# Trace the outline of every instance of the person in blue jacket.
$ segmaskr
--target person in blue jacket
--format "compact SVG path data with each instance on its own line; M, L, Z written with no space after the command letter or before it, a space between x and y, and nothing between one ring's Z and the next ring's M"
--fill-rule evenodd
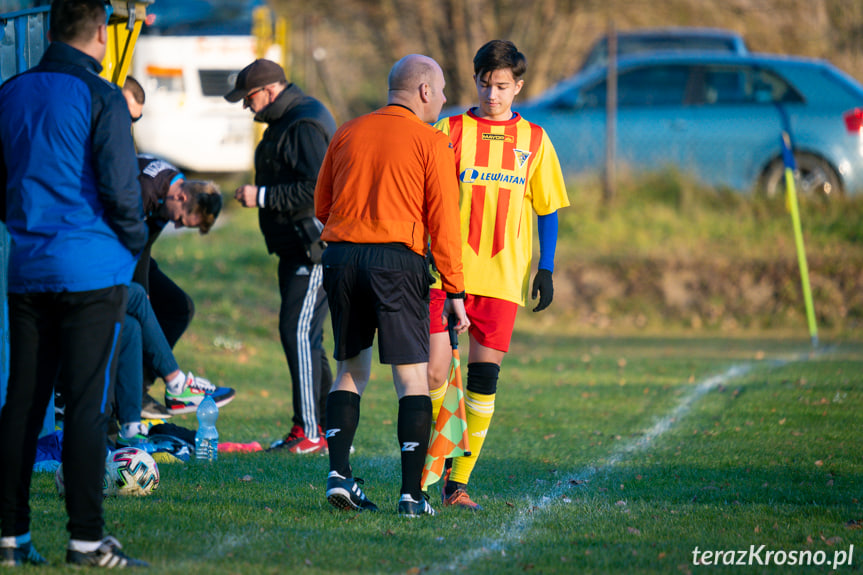
M50 44L38 65L0 85L0 220L5 221L10 237L8 284L10 363L7 397L0 418L0 565L9 566L46 562L31 544L29 494L37 439L55 382L66 400L63 452L69 536L65 562L77 566L136 567L147 564L124 555L116 538L103 536L102 485L105 465L108 407L112 399L118 343L126 308L127 290L138 257L148 240L128 108L119 87L100 77L108 40L105 0L53 0L50 11Z

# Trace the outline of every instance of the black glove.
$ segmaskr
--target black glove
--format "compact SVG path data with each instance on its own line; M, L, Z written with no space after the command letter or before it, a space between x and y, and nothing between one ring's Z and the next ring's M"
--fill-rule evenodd
M552 272L544 269L539 269L534 278L531 299L536 299L539 293L539 301L537 305L532 311L537 312L544 310L552 303L553 297L553 287Z

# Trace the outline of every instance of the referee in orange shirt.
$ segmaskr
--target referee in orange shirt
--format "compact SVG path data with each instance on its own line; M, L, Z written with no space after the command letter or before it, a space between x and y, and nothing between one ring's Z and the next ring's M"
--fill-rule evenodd
M328 296L334 334L337 375L327 400L327 436L330 466L326 495L331 505L348 510L378 510L359 487L360 479L354 478L348 455L358 426L360 400L370 376L373 341L377 330L380 363L392 365L393 382L399 399L398 435L401 451L402 482L398 513L410 517L435 514L421 490L421 478L431 426L432 407L428 389L429 327L429 275L425 254L428 237L446 296L444 313L456 313L458 333L464 332L470 324L465 314L455 159L448 137L428 124L436 121L446 99L443 92L445 83L441 68L433 59L420 55L407 55L394 65L388 77L388 106L344 124L333 136L319 174L315 194L316 217L325 224L321 237L329 244L323 255L324 287Z

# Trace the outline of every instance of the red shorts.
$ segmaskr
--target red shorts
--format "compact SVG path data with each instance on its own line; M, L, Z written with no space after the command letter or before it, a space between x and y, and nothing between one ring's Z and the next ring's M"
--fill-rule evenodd
M496 298L468 294L465 300L465 307L468 318L471 322L469 333L477 342L486 347L503 352L508 352L518 307L516 303ZM442 289L430 289L430 333L439 333L447 331L446 325L441 321L446 294Z

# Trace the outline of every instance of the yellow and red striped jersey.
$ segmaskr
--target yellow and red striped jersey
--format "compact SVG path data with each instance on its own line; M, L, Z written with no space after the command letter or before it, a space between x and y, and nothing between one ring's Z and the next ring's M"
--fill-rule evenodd
M525 306L529 287L534 221L533 213L546 215L569 205L561 169L554 147L543 129L516 114L508 121L493 121L482 119L470 111L460 115L442 119L434 126L448 135L454 146L460 187L460 212L463 247L462 255L466 293L498 298Z

